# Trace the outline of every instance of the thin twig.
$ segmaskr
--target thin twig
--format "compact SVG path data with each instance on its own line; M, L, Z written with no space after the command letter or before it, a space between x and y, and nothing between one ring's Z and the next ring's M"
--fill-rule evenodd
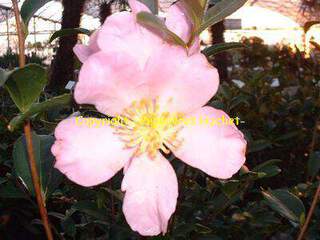
M320 181L319 184L313 199L311 206L307 215L306 221L301 229L299 234L297 240L302 240L308 228L312 216L314 212L318 201L320 196ZM313 152L316 144L317 138L317 133L320 122L317 118L315 125L313 133L312 140L310 146L310 156Z
M17 0L12 0L13 7L16 23L16 27L18 35L19 53L19 64L20 68L24 67L25 65L25 36L21 21L19 8L18 5Z
M319 128L320 124L320 120L318 118L315 123L314 129L313 131L312 140L310 146L310 153L312 153L313 152L317 142L318 134L317 135Z
M53 240L53 235L50 226L48 216L43 197L41 190L39 177L36 164L34 153L32 137L30 122L28 121L24 124L24 129L27 146L28 155L31 174L33 184L35 192L36 198L40 213L41 218L45 229L46 235L48 240ZM18 5L17 0L12 0L16 22L16 26L18 34L19 46L19 64L20 68L25 67L25 35L22 26L19 9Z
M301 240L303 239L306 232L312 216L314 212L318 201L320 196L320 182L319 184L315 194L309 211L305 222L301 230L297 239L297 240Z
M38 205L40 213L41 218L44 226L47 237L48 240L53 240L53 237L50 226L46 207L45 206L43 197L40 185L40 182L36 164L33 148L32 136L30 123L28 120L24 126L25 137L26 137L27 148L29 159L30 168L31 172L32 180L34 187L36 198Z

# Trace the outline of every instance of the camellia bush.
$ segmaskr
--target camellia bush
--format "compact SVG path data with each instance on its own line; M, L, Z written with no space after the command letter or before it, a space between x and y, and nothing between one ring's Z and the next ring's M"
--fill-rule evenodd
M320 239L319 177L320 163L320 82L319 45L314 43L315 49L308 58L299 50L280 46L268 47L258 38L245 39L240 43L217 44L201 50L199 34L204 30L221 21L245 4L246 0L222 0L208 9L206 0L179 0L169 8L165 18L158 17L158 1L128 0L130 9L109 16L100 28L93 32L83 29L63 29L53 34L49 41L72 34L86 34L91 36L88 45L77 44L73 51L80 62L79 72L75 86L67 93L59 95L46 90L50 68L36 63L26 64L24 49L25 29L32 15L48 1L24 1L20 10L13 0L19 43L19 67L0 69L1 122L0 127L0 235L3 239L211 239ZM220 82L217 70L212 64L222 51L233 51L229 56L228 81Z

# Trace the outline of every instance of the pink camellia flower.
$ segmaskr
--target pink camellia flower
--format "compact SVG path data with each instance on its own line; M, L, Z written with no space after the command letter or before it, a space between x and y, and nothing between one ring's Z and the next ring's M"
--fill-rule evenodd
M126 120L125 124L113 126L103 125L96 127L77 123L77 119L71 118L62 121L55 130L56 141L51 150L56 158L55 166L71 180L83 186L93 186L107 181L124 167L124 178L122 182L122 189L125 193L123 211L128 223L134 231L138 231L142 235L156 235L166 232L169 219L175 210L178 194L178 182L173 168L159 150L167 153L172 152L175 156L191 166L200 169L211 176L222 179L229 178L238 171L245 161L246 140L234 124L207 124L210 119L231 119L223 111L204 106L218 90L219 79L216 69L209 64L205 56L201 54L198 40L188 49L169 43L136 22L136 14L141 11L149 11L147 7L135 0L129 0L132 12L123 12L114 14L108 18L104 24L91 38L89 46L76 45L75 52L83 63L75 90L75 100L80 104L93 104L100 112L110 116L119 116ZM191 34L191 22L178 5L173 5L167 13L166 26L187 42ZM171 119L180 117L201 119L202 124L183 124L179 122L154 121L146 122L140 119Z

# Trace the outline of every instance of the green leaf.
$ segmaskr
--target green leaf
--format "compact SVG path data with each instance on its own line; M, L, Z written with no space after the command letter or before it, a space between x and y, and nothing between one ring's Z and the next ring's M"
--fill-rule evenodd
M286 190L279 189L279 190L262 191L263 196L266 201L266 202L273 210L277 212L284 217L291 221L295 223L301 224L301 220L304 219L305 213L305 208L301 200L297 197L288 191Z
M158 0L137 0L139 1L148 7L153 14L158 14L159 5Z
M89 201L79 201L72 206L72 210L76 210L84 213L90 216L103 221L107 220L107 215L102 211L98 207L96 203Z
M15 117L11 120L8 126L8 129L13 132L23 125L24 121L36 115L47 111L53 108L55 108L61 106L66 106L70 104L72 100L72 98L71 94L63 94L65 95L58 96L41 103L34 103L26 112L22 113Z
M204 17L204 21L201 26L199 30L199 34L200 33L209 27L223 20L244 5L248 0L222 0L209 9Z
M141 12L137 14L137 22L143 26L149 29L155 33L159 35L167 41L174 44L179 45L186 47L186 43L178 36L174 33L169 30L161 19L150 13L146 12Z
M0 177L0 185L7 182L8 180L5 178Z
M22 68L17 69L12 72L9 76L5 84L5 87L9 93L12 99L21 112L26 112L31 106L39 97L43 89L47 82L46 70L39 65L35 64L30 64Z
M74 237L76 233L76 225L73 219L71 218L73 217L67 217L61 221L61 225L63 229L65 234L69 236Z
M252 169L252 172L263 173L265 174L260 176L262 177L260 178L265 178L272 177L278 175L281 171L281 169L277 166L274 164L281 162L281 160L277 159L271 159L273 160L269 160L263 163L258 165Z
M81 28L65 28L67 29L62 29L57 31L53 33L49 40L49 44L50 43L56 39L62 37L67 36L80 34L84 34L89 36L91 35L91 31L87 29Z
M22 5L21 10L21 16L24 23L26 27L26 29L28 25L30 20L39 9L52 0L25 0Z
M276 142L286 141L297 136L302 132L298 130L299 131L293 131L282 135L274 140Z
M32 132L33 145L33 149L34 153L41 186L42 194L46 198L52 193L61 182L63 178L59 171L53 167L54 163L54 157L51 152L51 147L54 142L54 137L47 135L38 135ZM25 137L23 136L18 139L14 145L13 150L13 161L14 169L16 176L20 178L23 182L26 187L32 195L35 195L31 176L30 171Z
M26 194L18 188L11 182L7 182L7 183L0 186L0 198L16 199L25 198L26 198Z
M224 194L230 198L232 198L232 197L235 193L239 191L240 183L238 180L230 180L226 182L221 182L221 189Z
M308 162L307 168L308 170L308 176L312 177L312 178L316 176L318 173L320 169L320 151L316 151L316 152L311 153Z
M249 144L249 148L248 152L251 153L261 151L272 146L271 142L267 140L263 139L258 140L254 141Z
M250 101L249 101L251 97L252 96L246 95L239 95L231 99L230 103L229 110L232 110L236 108L240 105L243 104L249 107L250 105Z
M279 174L280 172L281 174L281 170L278 166L272 165L268 165L270 166L266 166L258 171L258 174L260 174L260 179L261 178L266 178L273 177ZM262 172L263 174L262 176L261 174Z
M123 201L124 197L124 195L122 191L120 190L113 190L109 188L105 187L106 188L101 188L103 189L116 198L121 201Z
M5 83L10 75L10 72L7 71L1 68L0 69L0 87L2 87Z
M222 43L216 44L212 46L208 47L201 52L208 57L214 56L222 52L230 50L244 48L245 46L244 44L235 42L232 42L228 43Z
M182 0L177 4L181 3L183 8L186 9L188 15L192 21L193 25L193 31L192 35L193 35L190 41L191 44L194 37L198 31L202 23L202 22L207 1L205 0Z

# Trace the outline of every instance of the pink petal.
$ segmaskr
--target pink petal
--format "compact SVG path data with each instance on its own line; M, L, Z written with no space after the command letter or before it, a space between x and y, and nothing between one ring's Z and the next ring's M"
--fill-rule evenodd
M101 112L108 115L115 116L135 100L141 98L147 94L146 88L143 84L141 75L142 73L139 69L138 63L131 57L123 53L108 53L98 52L90 57L83 65L81 69L78 82L75 89L75 100L80 104L93 104Z
M222 111L209 107L203 107L186 117L195 117L197 124L186 126L186 124L180 133L179 137L183 138L183 143L181 147L174 151L175 155L190 166L200 169L209 175L217 178L226 179L232 177L241 167L245 162L246 141L245 140L242 133L237 129L235 125L228 125L224 124L219 126L217 122L214 126L210 125L212 119L219 121L218 118L229 120L228 115ZM201 122L201 119L205 120L208 116L209 123Z
M78 119L78 123L76 118L69 118L59 123L55 131L56 140L51 150L56 159L55 167L65 174L69 179L78 184L84 186L95 186L108 180L118 172L126 163L132 155L132 151L124 150L122 142L113 133L111 126L93 126L89 127L85 124L86 118Z
M134 14L127 12L119 12L121 13L116 13L109 17L107 19L102 27L98 37L98 44L102 51L106 53L115 52L121 52L128 55L129 57L133 57L138 62L142 71L148 59L153 53L156 49L164 43L163 39L162 39L155 34L150 31L146 29L136 22L136 17Z
M134 159L125 174L122 184L122 190L126 191L123 206L123 211L127 221L133 230L138 232L142 235L149 236L153 236L161 233L166 233L169 219L175 210L178 194L178 185L176 175L169 162L159 154L156 159L151 160L145 155L138 158Z
M186 43L188 43L190 39L191 35L192 27L192 23L183 8L179 2L178 3L171 5L167 13L166 21L166 25L168 28L170 30L179 36Z
M196 36L188 50L188 54L191 55L200 53L201 49L200 50L201 45L200 44L201 40L200 40L199 36Z
M81 62L83 63L93 54L99 51L100 50L97 43L98 30L97 30L90 36L89 45L77 44L74 48L73 50L76 55Z
M150 90L151 94L160 98L160 102L163 108L171 112L181 112L186 113L191 112L201 107L207 103L217 91L219 83L219 78L217 70L209 64L206 58L203 54L199 53L189 56L183 48L170 45L165 45L159 47L157 52L150 58L145 70L146 78L149 78Z
M133 13L136 14L142 11L149 12L150 12L149 8L145 5L139 1L135 0L128 0L129 5Z

